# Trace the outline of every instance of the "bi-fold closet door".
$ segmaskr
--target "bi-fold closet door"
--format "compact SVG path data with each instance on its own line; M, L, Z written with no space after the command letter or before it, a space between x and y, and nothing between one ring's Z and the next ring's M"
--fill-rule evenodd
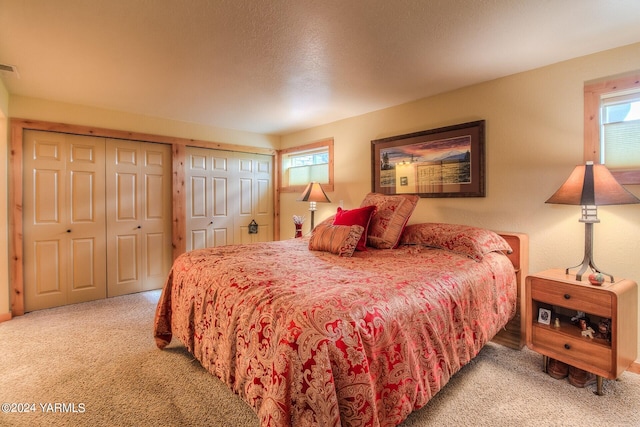
M23 225L25 310L29 311L102 298L106 298L106 238L105 207L105 140L101 138L35 131L25 131L23 155Z
M234 244L269 241L273 240L273 156L193 147L186 147L186 250L190 250ZM257 233L249 233L249 227L253 220L257 225Z
M108 297L161 288L171 265L172 247L171 236L172 226L171 179L171 150L170 145L123 140L108 139L106 152L107 246L107 293Z
M25 311L29 311L97 299L161 287L171 263L171 149L167 145L29 130L24 133L23 189L24 269Z

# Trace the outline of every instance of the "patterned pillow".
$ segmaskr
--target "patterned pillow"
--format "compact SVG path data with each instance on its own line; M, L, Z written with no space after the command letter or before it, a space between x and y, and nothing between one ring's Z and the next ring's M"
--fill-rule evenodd
M375 210L375 206L366 206L366 207L347 210L338 207L333 224L334 225L358 225L363 226L364 230L355 250L366 251L366 243L368 230L371 218Z
M400 237L405 226L416 206L419 199L418 195L387 195L376 193L368 193L361 204L361 207L370 206L376 206L376 211L372 216L367 237L367 245L381 249L387 249L397 247Z
M344 225L332 225L323 223L315 227L309 242L309 250L324 251L332 253L340 256L351 257L355 250L358 242L364 231L364 227L357 225L348 226Z
M481 261L487 253L497 251L504 251L508 253L512 253L512 248L503 238L493 231L475 227L463 225L439 223L421 223L419 224L413 224L406 227L400 239L400 244L409 244L424 245L437 248L444 249L467 256L477 261Z

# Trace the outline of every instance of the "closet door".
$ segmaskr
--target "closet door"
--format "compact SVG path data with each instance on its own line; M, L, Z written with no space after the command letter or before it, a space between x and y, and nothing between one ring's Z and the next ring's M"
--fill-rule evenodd
M186 219L186 249L190 250L208 247L273 240L273 164L272 156L249 154L201 148L188 147L186 151L187 156L186 175L187 182L186 189L187 206ZM258 225L258 234L249 234L249 225L254 219Z
M241 243L265 242L273 240L273 216L272 156L253 154L237 153L238 163L238 172L235 178L238 190L238 216L235 222L235 243ZM258 234L249 234L249 225L253 220L258 224Z
M147 290L161 288L171 265L171 147L167 145L109 139L107 143L106 153L107 185L107 225L108 297Z
M186 188L186 222L187 226L186 239L186 251L191 250L233 244L234 232L234 220L237 213L235 205L232 201L237 191L233 187L233 177L238 167L237 162L232 152L191 147L187 147L186 154L187 159L186 170L187 183Z
M100 138L39 131L24 131L23 192L25 312L106 297L105 208L104 156L105 144L104 139Z

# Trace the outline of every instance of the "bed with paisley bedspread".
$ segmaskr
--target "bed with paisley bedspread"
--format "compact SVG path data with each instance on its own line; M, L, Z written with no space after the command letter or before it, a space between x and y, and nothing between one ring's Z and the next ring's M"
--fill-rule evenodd
M154 328L155 343L161 349L177 338L202 364L252 407L263 426L397 426L413 411L425 405L514 316L517 304L517 283L514 265L506 255L512 248L499 234L479 228L447 224L416 224L403 227L399 239L389 248L368 247L353 251L364 230L359 225L333 225L334 218L319 225L310 237L280 241L194 250L176 258L157 306Z

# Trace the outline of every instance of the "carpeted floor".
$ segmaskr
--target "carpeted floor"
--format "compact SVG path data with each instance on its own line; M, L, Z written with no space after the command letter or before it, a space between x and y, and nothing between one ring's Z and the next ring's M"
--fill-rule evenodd
M258 421L251 409L218 380L207 372L176 341L163 351L156 349L152 335L152 323L159 291L148 292L31 313L0 324L0 402L3 410L0 414L0 426L173 426L258 427ZM594 396L595 386L579 390L564 380L556 380L541 372L541 356L527 349L515 351L490 342L475 360L454 376L448 385L422 409L411 414L402 426L640 426L640 375L625 372L618 381L604 381L605 396ZM6 403L10 409L30 412L6 412Z

